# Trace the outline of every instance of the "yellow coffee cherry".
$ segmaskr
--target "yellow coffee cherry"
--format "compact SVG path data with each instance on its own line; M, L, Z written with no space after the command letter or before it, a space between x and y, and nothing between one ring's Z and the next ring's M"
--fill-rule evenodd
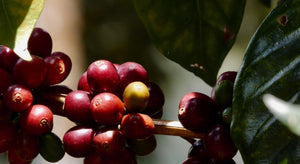
M123 98L124 104L126 108L127 112L131 113L134 112L139 112L143 111L146 107L149 99L150 94L148 89L146 85L143 82L137 81L133 82L131 82L131 83L127 85L123 93Z

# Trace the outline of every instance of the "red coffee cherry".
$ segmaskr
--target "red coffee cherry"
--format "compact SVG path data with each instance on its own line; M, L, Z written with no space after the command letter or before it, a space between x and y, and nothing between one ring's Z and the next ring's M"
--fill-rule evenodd
M90 89L92 90L94 94L102 92L109 92L113 93L118 90L120 82L119 76L117 71L114 65L110 61L104 60L98 60L94 62L88 67L87 74L87 78Z
M92 92L89 86L87 79L87 72L84 72L80 78L78 82L77 88L78 90L82 90L92 93Z
M61 59L61 61L62 59L65 67L64 71L65 73L65 77L63 79L64 81L66 77L67 78L71 71L72 66L72 62L70 57L66 54L62 52L58 51L54 52L50 55L52 56L55 56Z
M121 90L124 90L127 85L132 82L136 81L140 81L144 83L146 83L149 79L148 74L145 68L141 65L135 62L126 62L122 64L118 67L118 73L120 77L120 84Z
M209 127L214 123L217 118L217 109L218 109L214 103L208 96L202 95L201 97L195 98L190 99L183 103L178 110L178 118L182 125L186 128L192 131L197 132L202 132L206 131L208 127Z
M94 120L98 123L102 125L115 125L120 123L124 113L124 105L120 98L113 94L111 93L105 92L97 95L92 99L91 104L91 109Z
M21 133L18 133L17 139L16 139L14 148L12 149L15 149L17 155L22 159L27 160L25 161L30 161L37 157L37 156L39 153L39 137L37 136L30 135L24 132L19 132Z
M120 153L120 151L124 150L125 149L126 141L125 137L122 133L122 132L117 129L100 129L100 131L96 133L94 137L93 138L93 145L95 146L95 150L100 154L103 156L113 156Z
M17 112L25 111L27 109L31 106L33 101L33 97L32 93L28 88L23 85L18 84L14 84L14 85L9 86L5 93L4 92L3 100L4 104L11 110Z
M68 130L64 135L63 138L64 149L66 153L73 157L84 157L94 151L92 141L93 143L94 130L91 128L87 126L79 125L77 125Z
M47 132L51 131L53 126L53 114L51 110L46 106L44 105L36 104L34 105L33 105L21 115L20 121L21 127L26 133L34 135L40 135Z
M50 55L52 50L52 39L49 33L43 29L41 28L35 27L32 32L28 41L28 49L31 54L36 55L41 57L45 57Z
M4 69L9 72L11 72L15 64L19 58L15 53L15 52L8 47L3 45L0 45L0 67Z
M19 59L16 63L13 69L12 76L15 83L22 84L26 86L31 89L34 89L40 86L44 82L47 72L47 68L46 64L42 58L37 56L32 55L32 60L30 61L26 61L22 59Z
M208 151L211 157L217 161L218 162L224 162L229 161L236 155L237 151L237 149L231 137L229 127L225 126L226 125L217 124L208 131L207 136L205 142Z
M16 149L12 148L13 149L8 150L7 156L9 163L10 164L31 164L33 160L26 160L22 158L16 153Z
M47 69L47 73L45 79L43 83L44 86L48 86L60 83L61 82L65 79L67 75L66 72L66 66L63 60L56 56L52 56L52 55L44 58L45 64L46 62Z
M0 121L0 133L1 131L0 140L0 153L2 153L8 151L14 145L16 137L17 137L17 127L13 124L11 122L5 121Z
M122 118L121 125L121 129L125 136L131 139L144 139L152 135L154 131L154 125L153 121L150 116L146 115L147 114L135 113L131 113L126 115Z
M3 95L3 94L12 83L12 77L10 73L4 69L0 68L0 80L1 78L0 83L0 96Z
M91 103L92 95L88 92L80 90L70 92L67 96L66 95L64 108L65 116L68 118L72 121L76 122L77 123L89 123L93 122L93 118L91 108Z

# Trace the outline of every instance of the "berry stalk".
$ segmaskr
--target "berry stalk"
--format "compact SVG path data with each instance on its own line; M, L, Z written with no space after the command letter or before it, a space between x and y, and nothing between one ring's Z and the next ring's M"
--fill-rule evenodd
M203 133L196 133L189 130L183 127L181 123L178 121L171 121L167 120L153 119L153 121L155 125L154 134L165 135L179 136L185 138L196 138L203 139L205 138L205 134Z

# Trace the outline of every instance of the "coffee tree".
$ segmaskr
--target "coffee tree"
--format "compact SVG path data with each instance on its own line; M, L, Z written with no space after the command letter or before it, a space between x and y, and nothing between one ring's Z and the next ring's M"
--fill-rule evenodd
M153 82L144 67L136 62L115 63L105 59L98 59L90 64L78 82L77 91L59 83L66 79L72 67L72 62L67 54L60 52L52 52L52 41L51 34L41 28L36 28L35 24L43 8L44 2L36 0L24 1L5 0L1 3L0 46L0 153L7 153L8 161L13 164L31 163L40 154L47 162L58 162L66 153L75 158L84 158L84 164L105 163L137 163L136 156L143 156L155 151L156 143L155 134L180 136L192 144L186 159L177 163L236 163L232 159L239 150L245 163L299 163L299 109L300 69L300 0L279 0L253 36L244 55L243 61L238 72L230 71L217 75L223 61L233 45L242 21L246 0L210 1L156 1L146 0L142 1L132 0L137 15L144 25L152 42L160 53L200 78L213 88L210 96L195 91L184 95L178 105L178 120L169 121L161 120L165 96L159 85ZM77 124L66 132L62 140L52 131L53 123L53 115L60 115ZM262 4L270 6L271 0L261 0Z

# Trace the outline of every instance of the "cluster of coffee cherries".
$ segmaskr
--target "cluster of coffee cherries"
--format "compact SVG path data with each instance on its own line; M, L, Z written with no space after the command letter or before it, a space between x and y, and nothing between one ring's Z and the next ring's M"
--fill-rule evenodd
M0 153L7 152L9 162L12 164L27 164L32 162L35 157L39 154L48 161L54 162L62 158L64 154L62 147L62 142L57 135L52 132L53 124L53 113L49 107L44 104L37 102L38 96L37 94L46 88L54 86L66 79L71 69L72 64L69 56L62 52L52 52L52 39L48 32L40 28L35 28L31 34L27 45L32 59L28 61L23 59L16 55L14 51L5 45L0 45L0 135ZM55 158L52 157L55 153Z
M182 163L185 164L234 164L235 162L232 158L236 155L237 149L231 138L230 131L231 115L232 109L231 111L233 92L233 86L237 73L234 71L223 72L217 79L217 82L213 88L210 97L200 92L191 92L183 96L179 104L178 115L179 120L184 127L189 130L198 133L204 133L204 138L193 140L192 146L190 147L187 160Z
M127 62L120 64L113 63L107 60L101 59L90 64L86 72L84 72L79 80L77 89L67 94L64 105L63 115L77 124L68 130L63 137L63 144L65 152L71 156L77 158L84 158L84 164L135 164L137 155L141 156L151 153L156 148L156 140L154 134L154 124L152 118L161 118L163 112L164 98L163 90L155 83L150 81L146 69L138 63L134 62Z

